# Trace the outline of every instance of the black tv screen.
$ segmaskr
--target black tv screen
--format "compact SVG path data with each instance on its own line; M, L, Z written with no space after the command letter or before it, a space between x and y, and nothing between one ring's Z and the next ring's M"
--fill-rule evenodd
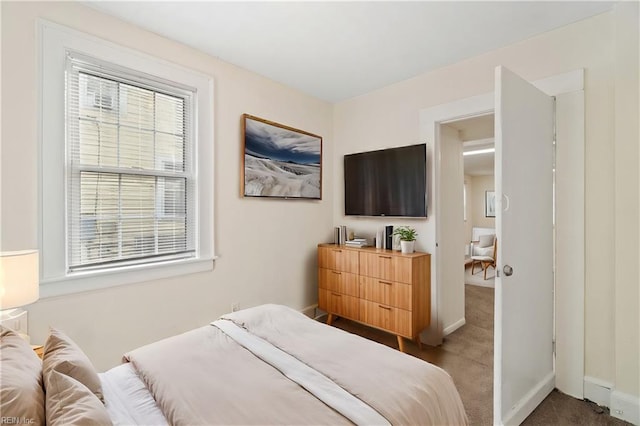
M344 155L345 211L345 215L413 217L427 217L426 170L426 144L413 145L381 150Z

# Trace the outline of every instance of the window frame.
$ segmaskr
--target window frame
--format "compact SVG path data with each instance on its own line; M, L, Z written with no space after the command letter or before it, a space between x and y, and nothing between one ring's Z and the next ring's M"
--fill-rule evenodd
M38 20L39 55L38 104L40 106L38 131L40 184L39 189L39 232L41 297L54 296L212 270L214 258L213 129L213 80L209 76L63 26L43 20ZM69 53L90 57L113 66L133 70L141 76L151 76L155 79L193 89L193 168L196 183L195 196L195 243L196 255L192 258L117 267L69 272L67 268L67 171L65 103L65 75L67 57Z

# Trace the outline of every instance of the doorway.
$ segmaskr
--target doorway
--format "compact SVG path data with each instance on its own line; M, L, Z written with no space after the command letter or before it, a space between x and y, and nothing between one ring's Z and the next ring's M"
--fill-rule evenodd
M495 258L493 251L493 241L491 235L495 236L495 213L494 209L495 179L494 161L495 155L494 130L494 114L487 114L442 124L456 129L462 144L463 188L462 187L463 207L464 250L465 258L463 269L465 285L472 285L495 288L495 266L490 266L489 262L477 260L479 256ZM482 238L482 243L480 239L481 234L487 236ZM477 259L470 259L473 255Z
M446 291L442 293L440 319L443 337L450 334L465 324L465 283L494 288L495 267L487 267L485 271L486 262L473 264L470 256L475 255L493 256L493 240L489 241L490 237L484 236L482 244L478 241L478 235L495 235L495 212L485 211L487 197L494 193L494 113L489 113L438 123L439 145L440 149L438 179L440 196L436 202L439 212L447 212L438 216L437 231L443 237L438 240L438 279L446 283Z
M556 282L562 282L555 294L556 315L556 387L568 394L581 398L584 373L583 357L584 349L584 324L583 320L584 304L584 185L583 174L577 170L583 167L584 151L584 133L580 131L584 124L583 70L579 70L535 82L536 86L543 89L548 95L556 95L557 105L556 119L558 128L572 129L558 133L556 156L556 199L566 203L557 202L554 229L556 237ZM490 93L421 111L421 134L426 139L434 141L432 156L428 157L433 173L434 204L439 205L445 197L439 169L442 163L442 149L447 147L440 142L443 133L441 124L490 113L493 109L494 95ZM442 259L442 245L449 238L438 231L444 215L436 212L434 216L436 231L431 246L435 249L436 258L432 264L434 281L432 288L433 311L432 320L433 326L424 342L432 344L438 341L447 331L449 307L444 302L450 303L454 298L450 297L449 281L443 280L446 275L446 264L451 261ZM571 364L571 360L577 360L577 363Z
M438 222L439 232L446 237L440 239L438 245L440 259L440 278L446 282L447 290L443 296L444 311L441 317L443 322L443 351L467 360L467 365L473 374L475 392L483 395L483 411L473 407L474 415L489 423L493 420L492 393L493 385L494 339L495 267L488 267L486 262L471 263L481 255L494 256L493 245L495 238L495 212L486 205L487 195L494 194L494 113L475 116L439 123L440 149L439 188L442 195L439 200L440 212L446 212ZM464 392L470 391L465 387Z

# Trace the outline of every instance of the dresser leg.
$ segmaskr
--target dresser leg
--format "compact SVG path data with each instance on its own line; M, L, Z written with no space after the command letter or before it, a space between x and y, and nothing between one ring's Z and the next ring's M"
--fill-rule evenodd
M404 341L402 336L398 335L397 336L398 346L400 351L404 353L405 352Z
M326 324L328 325L332 325L334 319L334 315L330 313L329 313L327 317L327 319Z

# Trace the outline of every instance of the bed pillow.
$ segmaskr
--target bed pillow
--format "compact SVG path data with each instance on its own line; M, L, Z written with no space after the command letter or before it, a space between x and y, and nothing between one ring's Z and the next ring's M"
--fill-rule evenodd
M493 246L495 235L491 234L484 234L486 235L481 235L479 236L478 247L482 248L487 247Z
M67 336L57 329L51 328L49 336L45 343L43 359L43 373L46 384L47 376L54 370L58 372L71 377L78 381L88 388L91 392L97 396L100 401L104 401L100 379L95 369L89 359L79 347Z
M105 406L91 390L77 380L58 371L53 370L45 377L46 397L46 425L111 425L112 423Z
M0 384L0 411L3 417L33 419L33 424L44 424L45 416L45 396L43 388L42 363L29 344L13 330L0 326Z

